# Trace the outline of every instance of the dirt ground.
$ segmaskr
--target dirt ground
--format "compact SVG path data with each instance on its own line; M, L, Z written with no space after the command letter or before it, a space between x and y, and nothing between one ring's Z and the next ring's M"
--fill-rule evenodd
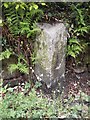
M79 73L80 72L75 72L75 70L74 69L66 68L66 73L65 77L66 79L64 83L64 87L66 87L64 89L66 94L70 93L75 94L77 94L79 91L80 90L87 94L88 95L90 95L90 72L86 71L81 72Z

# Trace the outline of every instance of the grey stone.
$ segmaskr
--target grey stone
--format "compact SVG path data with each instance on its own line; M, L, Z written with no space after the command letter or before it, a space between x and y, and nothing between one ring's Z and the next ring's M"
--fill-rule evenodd
M41 34L37 36L37 38L35 44L36 61L35 66L35 73L38 79L39 80L45 82L48 88L53 87L53 88L57 86L59 82L60 86L61 86L62 81L66 78L64 78L65 70L65 53L67 41L67 32L64 24L62 23L50 24L46 23L40 24L39 22L38 26L41 30Z

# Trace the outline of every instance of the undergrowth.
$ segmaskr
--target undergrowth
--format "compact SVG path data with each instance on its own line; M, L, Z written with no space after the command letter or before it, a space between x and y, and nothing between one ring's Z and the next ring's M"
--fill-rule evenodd
M56 96L54 91L51 98L50 95L44 95L40 89L41 84L40 83L36 83L34 87L31 90L28 95L25 96L25 92L27 91L30 86L30 83L27 83L24 85L23 87L23 83L21 88L19 85L20 92L18 92L18 86L17 86L13 88L7 88L7 86L6 86L0 90L2 90L0 96L0 118L32 118L32 119L36 118L40 119L41 118L76 118L88 118L89 116L88 110L89 110L87 105L83 103L86 102L84 101L89 102L90 97L86 95L86 94L81 91L74 97L70 94L69 93L68 98L63 98L63 93L57 97Z

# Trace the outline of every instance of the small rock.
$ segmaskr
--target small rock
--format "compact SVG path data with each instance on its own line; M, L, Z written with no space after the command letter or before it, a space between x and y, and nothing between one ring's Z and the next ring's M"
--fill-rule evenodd
M74 67L74 72L78 74L83 73L87 70L86 69L85 67L79 67L81 68L77 68L75 69Z

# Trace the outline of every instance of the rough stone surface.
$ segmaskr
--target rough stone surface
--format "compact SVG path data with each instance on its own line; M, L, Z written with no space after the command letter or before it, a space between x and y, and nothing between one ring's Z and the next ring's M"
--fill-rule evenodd
M2 77L4 80L14 78L18 76L19 76L19 71L16 71L12 73L8 70L9 65L12 64L17 64L17 58L14 56L12 56L8 59L4 59L2 62Z
M37 76L37 77L40 81L44 81L49 89L51 87L55 88L59 82L60 86L63 80L64 80L65 66L65 52L67 40L67 34L66 29L63 23L52 24L44 23L42 24L38 24L38 25L41 30L41 34L37 37L35 47L36 57L35 72Z

